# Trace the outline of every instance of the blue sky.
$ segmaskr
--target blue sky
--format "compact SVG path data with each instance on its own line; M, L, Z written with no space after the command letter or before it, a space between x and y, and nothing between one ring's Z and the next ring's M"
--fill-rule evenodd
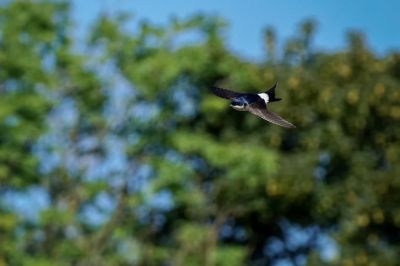
M400 50L400 36L399 32L400 20L400 1L394 0L377 1L373 0L341 0L331 1L323 0L319 1L313 0L285 0L273 1L263 0L240 1L218 0L171 0L167 1L141 0L73 0L73 14L78 32L83 32L94 20L99 14L104 13L112 14L120 10L132 12L137 20L146 19L154 23L164 24L173 15L184 18L198 12L202 12L214 15L219 15L228 21L230 27L226 34L227 40L231 49L246 57L255 58L263 56L262 47L262 29L267 25L273 25L277 31L280 42L295 33L299 22L307 18L313 18L317 20L319 25L315 42L315 46L322 49L337 49L345 46L345 32L349 29L362 30L366 35L370 47L381 54L394 49Z

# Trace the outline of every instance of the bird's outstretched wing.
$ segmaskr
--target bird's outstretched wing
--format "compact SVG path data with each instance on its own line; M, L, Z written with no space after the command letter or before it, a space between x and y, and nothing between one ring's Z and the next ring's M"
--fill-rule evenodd
M243 93L235 92L230 90L217 87L214 86L210 88L213 93L217 96L227 99L230 99L243 95Z
M260 117L265 120L280 126L288 128L295 128L295 126L291 123L287 121L278 115L270 111L265 108L260 108L261 106L256 105L254 106L250 106L249 111L254 114Z

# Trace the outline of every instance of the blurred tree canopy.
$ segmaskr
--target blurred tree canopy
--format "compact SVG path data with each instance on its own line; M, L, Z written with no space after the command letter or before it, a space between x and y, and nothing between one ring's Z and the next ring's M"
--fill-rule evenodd
M223 36L228 25L220 18L206 15L195 15L186 19L171 18L168 24L162 26L143 21L136 21L126 14L99 17L84 41L76 36L67 1L4 1L0 8L0 265L283 265L397 265L400 260L400 54L396 51L380 57L371 51L361 33L350 31L346 48L340 51L324 52L314 49L312 41L318 24L310 19L302 23L298 32L281 47L277 46L277 35L272 27L265 30L265 58L257 62L246 60L229 50ZM232 111L226 102L210 94L208 86L219 85L241 91L261 91L279 80L278 95L285 100L271 107L298 127L294 131L280 128L248 114Z

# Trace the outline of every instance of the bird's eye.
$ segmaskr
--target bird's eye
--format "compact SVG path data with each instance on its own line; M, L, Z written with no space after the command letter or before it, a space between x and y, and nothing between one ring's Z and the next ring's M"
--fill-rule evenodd
M241 106L242 105L241 102L234 100L231 102L232 107L233 106Z

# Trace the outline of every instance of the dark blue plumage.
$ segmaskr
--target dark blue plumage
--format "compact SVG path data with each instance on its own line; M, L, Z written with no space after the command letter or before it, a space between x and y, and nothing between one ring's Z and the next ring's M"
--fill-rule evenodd
M223 98L231 100L231 107L239 111L249 111L254 114L268 121L281 126L290 128L294 128L295 126L281 117L267 109L267 103L272 102L280 101L281 99L275 97L275 89L277 86L277 82L276 84L267 91L263 93L241 93L217 87L211 87L212 92L216 95Z

